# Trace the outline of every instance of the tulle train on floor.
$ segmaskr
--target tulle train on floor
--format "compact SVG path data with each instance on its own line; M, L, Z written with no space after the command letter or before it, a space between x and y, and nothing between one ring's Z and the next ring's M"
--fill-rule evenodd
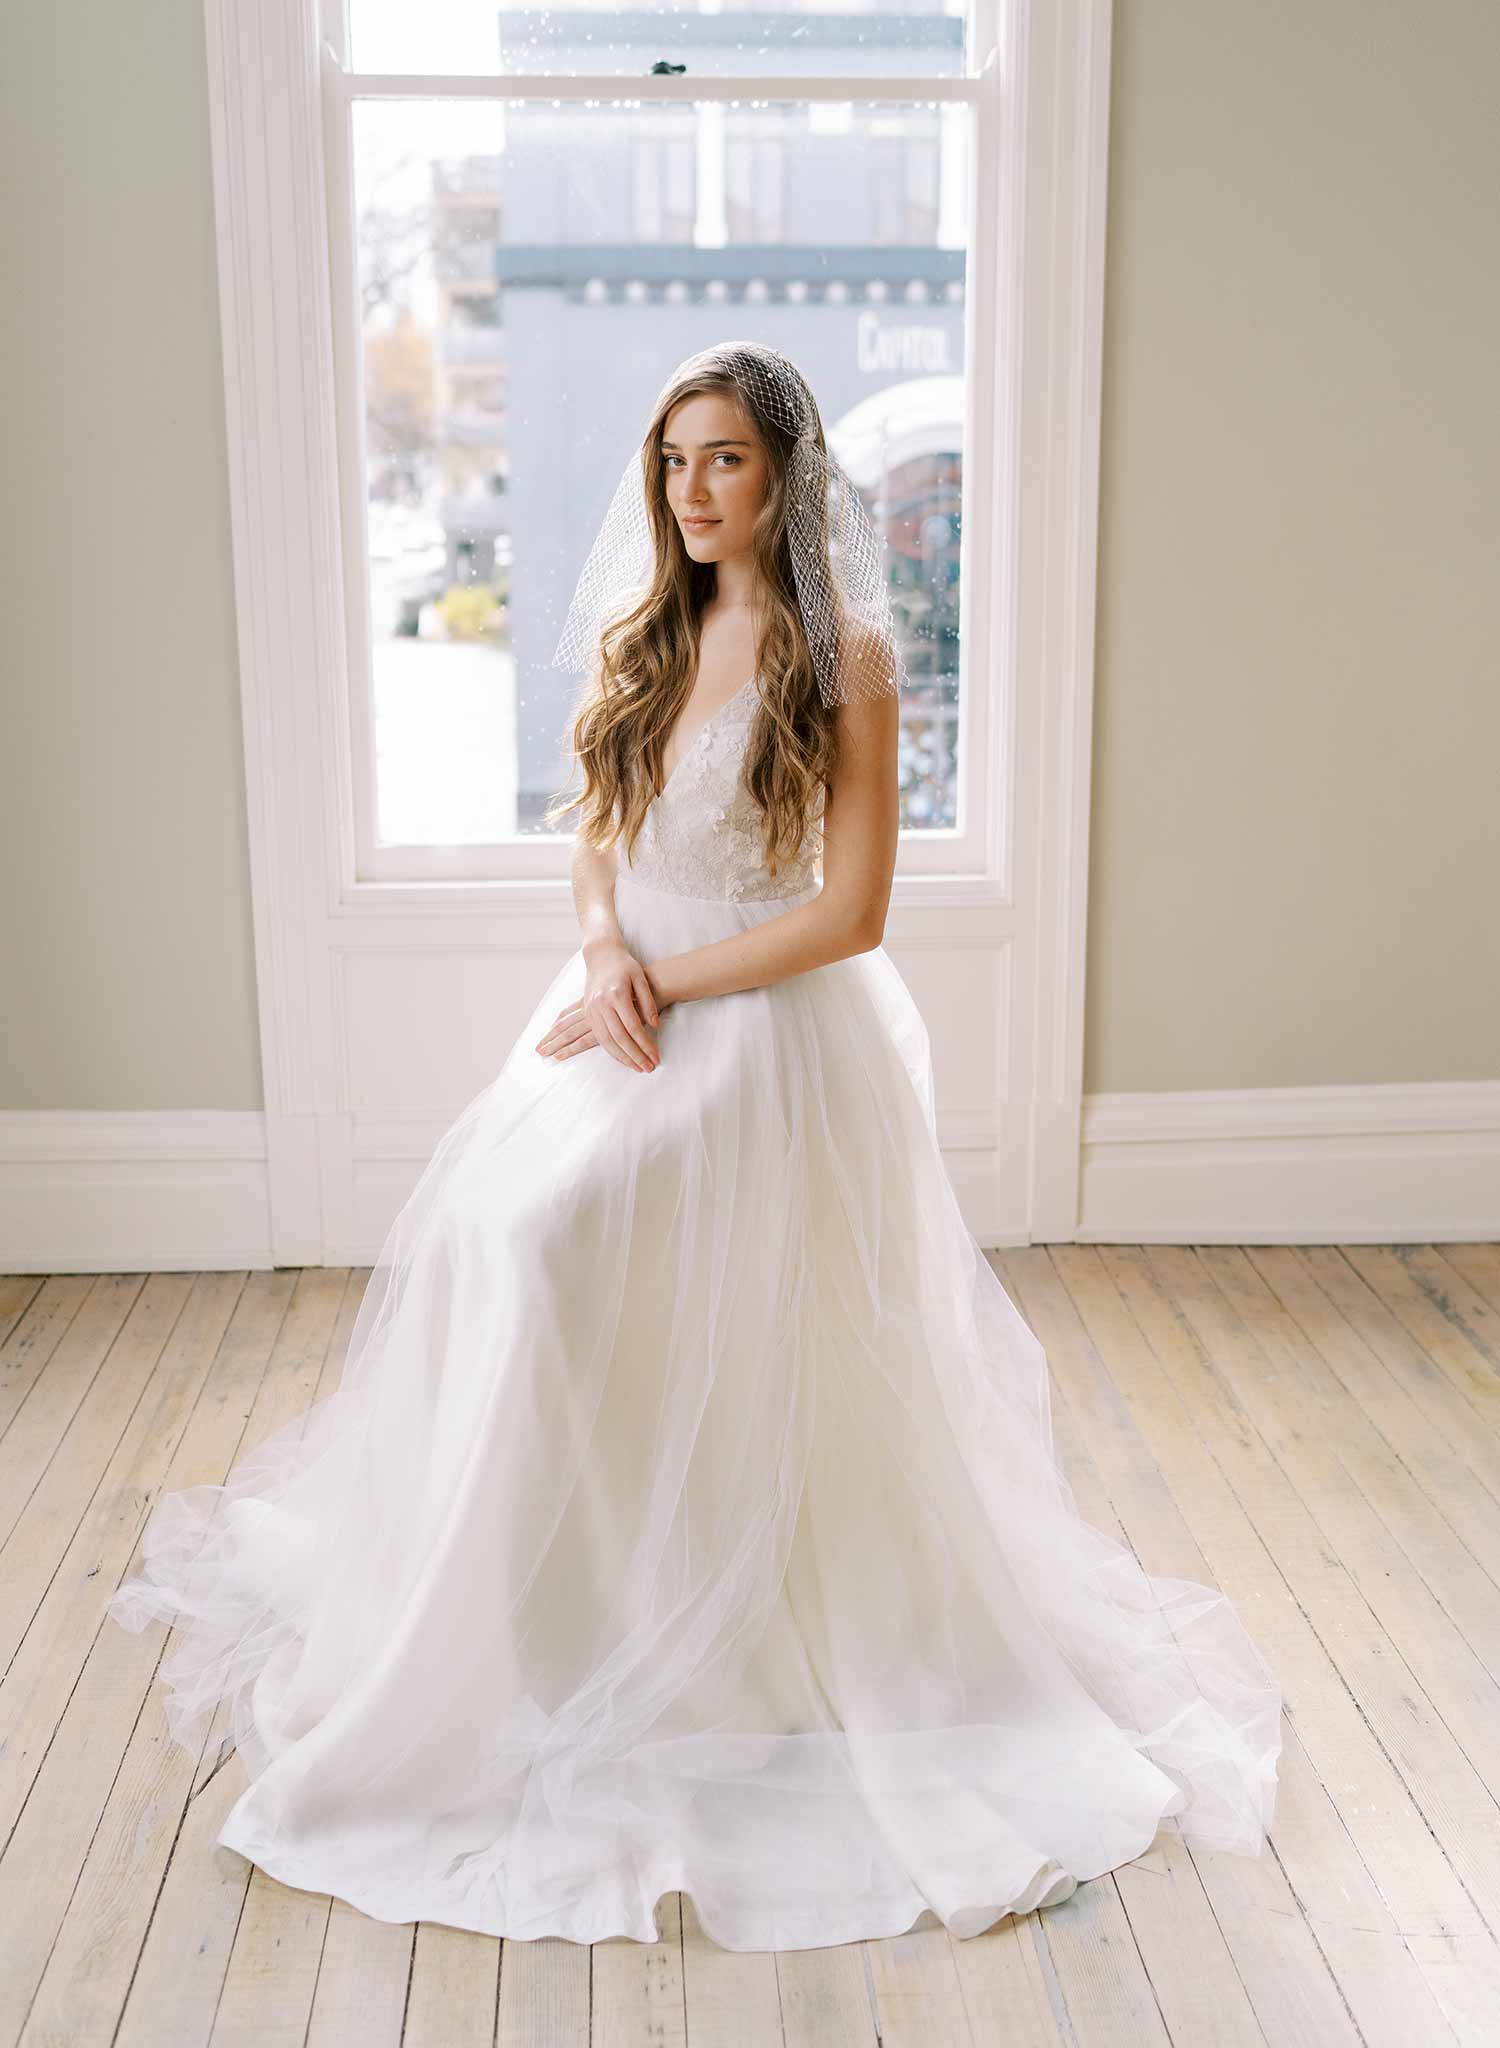
M1274 1809L1280 1690L1225 1596L1193 1581L1149 1576L1121 1544L1083 1521L1054 1457L1045 1353L965 1227L936 1144L928 1033L897 969L879 948L780 983L669 1009L656 1073L634 1074L597 1049L559 1063L534 1053L534 1039L584 984L579 953L555 975L500 1071L447 1132L387 1239L362 1300L338 1390L213 1484L165 1497L146 1530L144 1570L109 1602L125 1626L176 1625L163 1672L172 1734L191 1747L226 1697L249 1781L218 1837L287 1883L339 1896L385 1921L428 1919L505 1936L655 1939L659 1896L689 1891L708 1935L727 1949L807 1948L904 1930L927 1908L962 1937L1140 1854L1163 1825L1201 1847L1257 1854ZM667 895L622 874L615 902L625 936L644 960L704 945L792 906Z

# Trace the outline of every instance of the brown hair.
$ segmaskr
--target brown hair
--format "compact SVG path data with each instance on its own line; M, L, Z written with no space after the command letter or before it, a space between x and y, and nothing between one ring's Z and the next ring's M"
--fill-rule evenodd
M787 533L787 480L792 438L785 426L758 403L756 393L706 351L668 385L658 400L641 443L644 494L655 553L648 585L632 607L604 627L591 683L574 718L569 739L584 776L583 791L548 808L548 825L581 807L577 832L602 851L621 838L630 854L661 780L665 742L691 693L698 664L702 612L715 587L715 566L692 560L666 501L662 437L670 412L687 397L720 393L746 418L768 454L766 495L753 531L752 550L762 622L757 649L761 707L755 718L744 771L745 785L765 817L764 845L768 868L798 855L819 789L831 789L841 750L836 708L823 702L799 609ZM819 447L827 446L814 407L814 430Z

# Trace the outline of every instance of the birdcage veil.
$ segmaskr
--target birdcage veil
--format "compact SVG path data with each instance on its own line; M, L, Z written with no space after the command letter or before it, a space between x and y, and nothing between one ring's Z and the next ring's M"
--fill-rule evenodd
M707 368L725 373L740 388L747 412L768 414L793 437L788 462L787 533L798 607L822 698L830 704L899 691L907 679L890 599L885 542L877 532L854 482L822 441L817 405L807 381L786 356L757 342L718 344L685 359L661 388L657 403L684 373ZM638 445L629 459L577 581L551 665L581 674L593 670L603 628L628 610L652 579L654 542L646 503L643 451Z

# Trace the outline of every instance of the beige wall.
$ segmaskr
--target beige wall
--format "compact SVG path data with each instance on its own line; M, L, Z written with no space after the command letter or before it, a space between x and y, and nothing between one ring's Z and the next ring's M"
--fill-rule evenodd
M5 739L0 794L0 1110L254 1109L262 1106L236 661L201 6L190 0L135 0L117 7L51 0L7 11L0 89L6 334L3 343L7 596L0 690Z
M1500 432L1493 363L1500 308L1491 96L1500 67L1500 9L1453 0L1415 11L1381 0L1245 7L1204 0L1116 0L1086 1085L1089 1091L1482 1078L1500 1076L1500 966L1491 900L1500 860L1500 602L1493 581ZM57 0L9 24L0 113L11 167L6 280L25 317L6 344L9 625L3 665L7 763L0 812L5 1053L0 1109L258 1108L260 1101L200 13L196 0L142 0L119 10Z
M1104 369L1100 584L1085 1075L1088 1092L1500 1078L1500 686L1500 243L1495 115L1500 13L1492 0L1328 0L1249 6L1218 0L1116 0Z

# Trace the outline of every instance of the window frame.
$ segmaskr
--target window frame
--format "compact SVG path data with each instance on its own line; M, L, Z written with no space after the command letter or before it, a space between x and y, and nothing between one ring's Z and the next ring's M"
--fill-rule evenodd
M1077 1209L1097 521L1111 0L995 0L991 91L1003 91L1004 114L975 139L969 249L995 252L972 266L966 303L969 396L964 455L968 537L961 613L965 845L942 833L904 834L886 929L892 947L1002 949L1006 966L982 997L1006 1006L1005 1077L996 1076L997 1148L1011 1156L1020 1192L1002 1205L1006 1230L1060 1239L1073 1235ZM481 880L440 859L419 879L360 879L352 789L361 735L349 678L366 609L345 602L346 564L364 573L363 501L340 474L340 450L359 445L358 393L337 369L351 309L333 289L337 244L352 247L354 220L344 125L327 118L340 0L205 0L211 144L253 907L276 1254L316 1256L318 1123L350 1116L337 1045L342 987L328 963L355 946L451 945L504 929L506 946L545 952L576 938L566 840L512 841L505 875ZM871 99L870 81L797 79L796 96ZM688 97L749 96L749 82L696 79ZM918 98L942 98L930 81L881 81ZM985 477L1004 480L987 497L988 520L971 509Z
M989 644L988 581L979 567L994 556L989 529L999 508L1004 451L975 430L975 386L993 381L1002 360L996 337L997 226L981 199L997 186L1005 92L995 0L970 0L968 51L988 53L982 66L951 78L829 76L792 71L754 76L574 76L537 71L514 75L362 72L348 68L345 0L323 0L320 75L330 188L328 261L335 380L340 390L338 452L351 782L339 798L350 817L354 852L346 888L452 885L471 887L565 877L572 857L568 834L522 835L504 841L461 845L379 844L376 838L377 785L363 437L363 346L352 184L354 105L363 100L491 99L638 106L753 103L855 103L866 109L917 102L971 110L964 318L966 413L963 456L964 502L959 593L958 827L902 832L896 872L982 875L990 862L984 820L996 793L984 771L991 683L969 650ZM591 535L578 535L580 562Z

